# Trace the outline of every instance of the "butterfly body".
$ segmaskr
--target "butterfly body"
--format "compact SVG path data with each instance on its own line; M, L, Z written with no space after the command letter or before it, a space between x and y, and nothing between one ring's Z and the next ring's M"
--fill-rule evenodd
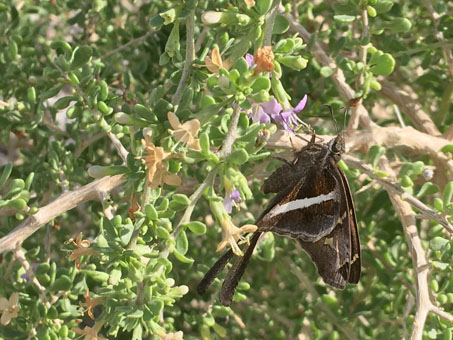
M342 290L349 283L358 284L361 270L360 257L360 247L352 197L346 177L337 164L345 149L344 138L341 134L326 144L315 143L315 134L307 145L295 154L294 161L286 163L272 173L262 186L263 193L277 193L256 221L258 229L252 237L243 257L238 257L223 284L220 295L221 304L230 305L236 287L249 261L261 233L270 232L296 239L312 259L325 283ZM199 286L199 292L204 293L211 282L233 255L231 251L223 256L205 276Z

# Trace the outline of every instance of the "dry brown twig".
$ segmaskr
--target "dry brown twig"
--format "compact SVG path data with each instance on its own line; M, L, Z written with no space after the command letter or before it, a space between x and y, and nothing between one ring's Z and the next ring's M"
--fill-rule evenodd
M40 209L36 214L30 216L22 223L8 234L0 239L0 254L7 252L12 251L25 240L44 225L63 213L74 208L87 201L101 198L101 202L105 194L122 184L125 180L122 174L110 177L105 177L88 184L78 189L61 195L53 201Z

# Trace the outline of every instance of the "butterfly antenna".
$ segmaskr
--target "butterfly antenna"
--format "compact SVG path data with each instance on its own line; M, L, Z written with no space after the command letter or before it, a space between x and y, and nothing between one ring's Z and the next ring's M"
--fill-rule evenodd
M344 122L343 131L347 130L346 129L346 124L347 116L350 115L349 110L351 108L347 107L344 107Z
M328 107L332 118L334 122L335 128L338 135L339 131L339 130L336 119L335 119L332 106L328 104L323 104L320 106L326 106Z

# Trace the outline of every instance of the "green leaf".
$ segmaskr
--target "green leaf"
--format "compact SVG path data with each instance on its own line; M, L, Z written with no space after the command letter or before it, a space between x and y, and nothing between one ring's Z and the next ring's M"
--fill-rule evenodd
M150 312L155 316L159 316L162 311L164 307L164 303L160 300L155 299L151 301L149 305Z
M410 31L412 24L409 19L403 18L396 18L391 22L385 25L385 28L390 30L393 33L402 33Z
M81 67L88 63L91 60L93 51L91 47L86 45L84 46L76 47L74 50L72 64L71 62L71 67L74 69Z
M386 153L386 148L382 146L378 145L373 145L369 150L368 152L368 156L370 160L373 167L374 168L376 168L377 163L382 156Z
M187 228L192 232L198 235L202 235L206 233L206 225L203 223L199 221L193 221L183 225L183 227Z
M356 17L355 16L347 15L335 15L334 18L335 21L342 23L349 23L354 21Z
M10 176L13 168L13 164L14 163L10 162L5 165L0 178L0 190L6 182ZM25 187L25 183L24 181L24 185Z
M259 15L265 15L270 9L272 4L272 0L259 0L258 2L257 0L255 7Z
M84 269L80 271L84 273L92 279L97 282L107 282L109 279L109 274L104 272L93 270L88 270Z
M131 224L125 224L120 231L120 240L122 245L124 246L128 245L130 241L134 230L134 226Z
M453 194L453 181L449 181L451 182L447 183L445 187L444 187L442 199L444 207L450 204Z
M77 100L77 97L75 96L67 96L59 99L53 104L54 109L59 110L66 108L71 102Z
M378 14L382 14L387 12L390 11L393 6L393 1L389 0L379 0L381 1L377 1L373 6L376 10Z
M186 195L182 194L175 194L173 195L172 196L172 200L177 202L182 205L187 206L190 204L190 200L189 199Z
M290 26L288 19L281 14L277 14L275 20L274 25L272 30L272 34L282 34L288 31L288 30Z
M163 239L169 239L171 238L170 234L165 228L161 227L157 227L156 230L156 236Z
M432 261L432 263L433 267L440 270L444 270L448 268L449 268L450 264L448 263L441 262L437 261Z
M271 83L268 76L267 75L265 76L261 76L255 79L251 86L252 92L253 94L262 90L269 91L271 87Z
M441 212L444 210L443 200L438 197L436 197L433 202L434 208L435 206L436 211Z
M154 206L150 204L147 204L145 207L145 213L148 219L153 220L153 221L158 219L158 214Z
M448 243L449 245L449 240L441 237L435 236L430 242L430 248L434 251L442 250Z
M228 158L233 164L239 165L243 164L247 162L249 158L249 156L246 150L244 149L236 149L238 150L234 150Z
M448 144L446 145L440 149L440 152L445 153L452 153L453 155L453 144Z
M371 59L370 61L370 65L373 65L370 69L373 74L376 75L381 75L386 76L390 75L393 71L395 66L395 61L391 54L386 53L382 54L375 53Z
M194 262L194 259L186 257L185 255L181 254L178 250L174 249L173 254L176 258L178 260L183 263L185 263L190 264Z
M322 68L321 66L320 73L323 78L327 78L331 76L333 73L333 69L331 67L327 66L323 66Z
M418 198L427 195L431 195L436 193L440 190L438 186L430 182L425 182L427 183L424 183L419 191L416 196Z
M57 291L68 291L71 289L72 285L72 281L69 277L65 275L62 275L57 278L52 286L52 290Z
M187 253L188 247L188 241L186 233L183 229L179 234L176 239L176 244L175 246L178 251L183 255L184 255Z

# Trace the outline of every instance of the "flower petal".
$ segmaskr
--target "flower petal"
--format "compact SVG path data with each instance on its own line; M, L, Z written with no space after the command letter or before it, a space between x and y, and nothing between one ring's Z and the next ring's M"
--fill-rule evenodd
M245 60L246 60L249 66L249 67L253 67L255 65L254 56L248 53L245 56Z
M282 111L282 107L280 103L274 98L267 102L258 104L263 108L263 109L266 113L271 115L280 113Z
M222 59L219 52L218 48L213 48L211 55L211 57L213 64L214 64L220 68L223 66Z
M308 100L308 96L306 93L305 96L304 96L293 110L293 111L297 113L304 109L305 105L306 106Z
M9 324L11 320L11 316L9 312L8 311L4 311L2 314L0 321L1 324L5 326Z
M174 131L181 128L181 124L177 116L173 112L169 111L167 114L167 117L170 124Z
M193 120L186 121L186 122L182 124L182 129L186 130L187 131L193 136L195 136L198 132L200 128L200 121L197 119L191 119Z
M195 138L191 138L193 139L189 140L188 144L187 144L189 148L190 148L194 150L201 150L201 148L199 140Z
M241 227L240 228L241 232L246 233L248 233L256 231L259 228L255 225L251 224L247 224Z
M9 302L6 298L2 297L0 297L0 311L7 310L9 307Z
M169 173L167 173L164 177L164 182L169 185L175 186L179 186L181 184L181 180L179 176L175 174Z
M252 120L254 122L262 123L266 123L270 122L270 118L267 113L263 110L261 106L257 104L252 104L252 110L249 116Z
M15 293L12 293L9 299L9 302L11 306L17 306L17 305L19 301L19 294L17 292L13 292Z

